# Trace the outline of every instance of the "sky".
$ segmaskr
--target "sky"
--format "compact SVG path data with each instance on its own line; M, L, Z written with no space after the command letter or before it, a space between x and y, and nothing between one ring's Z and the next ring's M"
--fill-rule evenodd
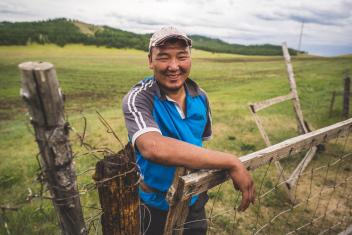
M51 0L1 0L0 5L0 21L29 21L42 20L62 17L79 20L88 23L99 25L106 25L137 33L151 33L166 25L173 25L189 34L197 34L220 39L230 43L235 43L248 45L268 43L278 45L285 41L289 47L303 50L315 55L331 56L352 53L352 0L285 0L176 0L74 0L63 0L57 1ZM299 41L302 27L303 29L301 45Z

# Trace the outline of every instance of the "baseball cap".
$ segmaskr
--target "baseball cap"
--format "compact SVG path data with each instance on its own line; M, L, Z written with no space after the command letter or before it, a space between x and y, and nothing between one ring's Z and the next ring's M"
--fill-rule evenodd
M191 47L192 45L192 41L185 33L180 31L176 28L173 26L166 26L168 27L163 27L159 30L154 33L150 39L149 46L149 52L150 52L152 47L154 47L162 45L167 39L176 38L180 39L185 41L188 46Z

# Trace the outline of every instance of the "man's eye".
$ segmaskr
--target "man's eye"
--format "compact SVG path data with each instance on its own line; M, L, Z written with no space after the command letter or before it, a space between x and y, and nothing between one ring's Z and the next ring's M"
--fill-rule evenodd
M178 56L179 60L185 60L189 58L188 56L179 56L179 58Z
M156 59L164 61L168 59L168 57L159 57Z

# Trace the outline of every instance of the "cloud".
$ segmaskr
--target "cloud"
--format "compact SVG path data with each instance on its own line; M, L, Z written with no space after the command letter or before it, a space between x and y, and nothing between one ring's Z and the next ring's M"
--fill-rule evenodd
M322 14L320 15L305 14L299 13L292 13L288 14L278 13L274 13L274 15L270 15L256 14L256 16L258 19L270 21L276 21L291 20L297 22L311 23L321 25L330 25L335 26L342 25L342 23L338 21L328 18Z
M125 21L142 25L158 25L156 26L162 25L166 22L161 19L149 17L145 17L136 15L137 16L128 15L115 12L112 12L105 15L108 17L115 18L116 20Z
M346 20L351 19L352 15L352 3L344 1L334 6L330 6L308 5L290 7L277 10L273 12L259 13L254 14L255 17L261 20L268 21L287 21L289 20L297 22L302 22L315 24L329 26L339 26L344 25Z
M21 14L21 12L17 11L10 10L6 9L0 9L0 14L5 14L6 15L11 14L12 15Z
M4 3L0 3L0 17L1 15L10 16L32 16L33 14L28 11L28 9L22 6L19 6L10 2L11 3L6 2L2 2Z
M80 20L91 24L106 25L137 33L151 33L165 25L174 25L189 34L198 34L218 38L231 43L250 44L259 44L264 43L279 44L283 41L287 41L289 45L297 45L302 21L306 23L304 27L302 46L309 45L351 45L350 39L352 34L352 0L338 0L330 1L312 0L308 1L300 0L291 1L271 0L264 1L256 0L180 0L176 1L166 0L106 0L102 1L94 0L77 0L73 1L67 0L54 1L46 0L1 0L0 5L0 21L26 21L31 20L35 21L52 18L63 17ZM309 51L309 47L304 49Z
M221 11L209 10L210 11L206 11L206 13L212 15L217 15L215 16L220 15L223 13Z

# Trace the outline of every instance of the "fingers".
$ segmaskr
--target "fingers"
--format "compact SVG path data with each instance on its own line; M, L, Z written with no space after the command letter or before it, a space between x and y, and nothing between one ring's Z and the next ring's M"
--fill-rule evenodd
M230 177L232 178L233 184L236 190L240 190L242 193L242 200L240 205L238 208L239 211L243 211L247 209L250 203L254 203L256 195L254 185L251 177L248 171L243 167L238 167L240 168L235 168L230 170Z
M255 200L255 188L252 182L250 186L249 185L250 197L250 203L254 204Z
M241 212L245 211L248 207L251 201L250 195L250 191L248 189L249 188L243 192L242 193L242 200L240 206L238 207L238 211L242 211Z
M256 193L254 185L252 185L252 202L251 200L252 204L254 204L256 197Z
M242 200L240 206L239 205L238 210L242 212L244 211L249 207L250 203L254 204L255 200L255 189L253 185L254 184L252 184L248 186L246 190L242 192Z

